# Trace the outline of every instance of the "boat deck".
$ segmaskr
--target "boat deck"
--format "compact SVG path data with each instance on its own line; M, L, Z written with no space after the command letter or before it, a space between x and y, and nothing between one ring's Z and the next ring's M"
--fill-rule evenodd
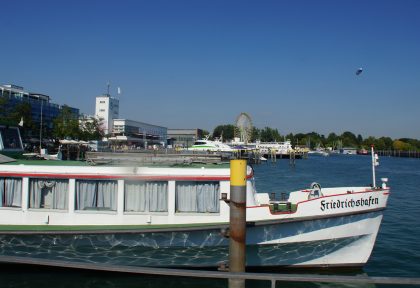
M104 167L108 166L112 167L119 166L145 167L158 167L195 168L199 168L204 167L207 169L213 168L217 169L224 168L229 168L230 164L228 162L208 163L197 162L179 163L166 163L162 162L156 163L146 163L128 162L126 163L122 162L114 163L112 162L100 164L96 164L92 165L91 163L84 161L74 161L70 160L64 161L46 160L36 159L37 160L31 159L26 160L24 159L17 159L15 162L0 163L0 166L9 165L14 165L37 166L69 166L67 167L76 166L82 166L86 167L93 166L97 166Z

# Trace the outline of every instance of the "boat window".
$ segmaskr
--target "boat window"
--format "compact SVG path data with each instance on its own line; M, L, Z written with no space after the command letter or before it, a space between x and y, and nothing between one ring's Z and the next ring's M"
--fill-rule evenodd
M176 212L187 212L210 213L215 213L219 212L220 201L219 198L220 187L219 182L189 181L180 181L176 183Z
M30 179L29 184L29 208L36 208L57 209L66 210L68 207L68 180L64 179Z
M118 186L117 181L109 180L76 180L76 210L103 210L116 211L117 205L116 201L117 197L117 188Z
M128 212L168 212L168 183L163 181L125 181L125 187L124 191L125 197L124 210Z
M6 150L9 149L23 149L21 143L19 132L17 128L13 127L10 128L6 127L0 127L0 145L2 141L3 146L2 148Z
M22 179L18 178L6 178L2 177L1 179L0 177L0 207L21 207L22 197Z

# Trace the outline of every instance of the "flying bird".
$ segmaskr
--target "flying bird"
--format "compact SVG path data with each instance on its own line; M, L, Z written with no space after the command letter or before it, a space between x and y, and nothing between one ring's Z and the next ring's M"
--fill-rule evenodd
M356 72L356 75L360 75L363 71L363 69L362 68L358 68Z

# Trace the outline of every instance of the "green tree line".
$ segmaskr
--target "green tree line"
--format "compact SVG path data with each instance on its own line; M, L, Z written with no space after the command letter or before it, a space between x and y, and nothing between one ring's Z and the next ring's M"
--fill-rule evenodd
M405 138L393 139L389 137L378 137L369 136L365 138L359 134L357 135L349 131L346 131L341 134L337 134L333 132L330 133L326 136L315 132L305 133L301 133L282 135L275 129L268 127L261 129L253 127L251 133L251 142L258 140L262 142L280 142L286 140L290 140L293 146L305 146L311 149L314 149L318 147L330 147L333 149L348 147L360 149L370 149L371 145L374 145L376 150L396 150L409 151L420 150L420 140L409 138ZM239 135L237 128L233 125L227 124L217 126L213 132L213 138L220 138L222 135L224 141L230 141Z

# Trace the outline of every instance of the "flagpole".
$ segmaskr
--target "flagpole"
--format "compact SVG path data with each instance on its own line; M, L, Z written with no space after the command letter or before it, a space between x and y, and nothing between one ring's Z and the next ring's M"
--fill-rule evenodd
M375 167L379 165L379 159L377 155L377 154L374 153L374 146L372 143L371 148L372 166L372 174L373 188L377 187L376 186L376 180Z
M43 102L41 99L41 107L40 122L40 138L39 149L39 153L41 156L42 142L42 122L43 118L42 120L43 116L42 118L43 110Z

